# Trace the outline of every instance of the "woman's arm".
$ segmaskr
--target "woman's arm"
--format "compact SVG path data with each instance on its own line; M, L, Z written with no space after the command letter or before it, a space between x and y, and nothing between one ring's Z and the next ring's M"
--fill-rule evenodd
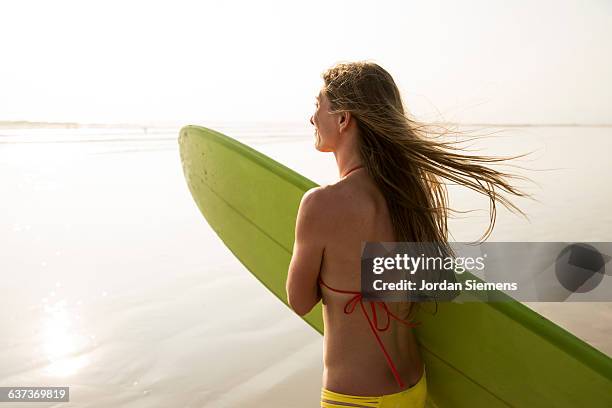
M295 239L292 258L290 263L286 285L288 301L292 309L301 316L307 314L318 302L322 298L318 282L318 278L322 263L324 252L326 214L323 202L323 190L320 186L308 191L302 198L298 212L295 231Z

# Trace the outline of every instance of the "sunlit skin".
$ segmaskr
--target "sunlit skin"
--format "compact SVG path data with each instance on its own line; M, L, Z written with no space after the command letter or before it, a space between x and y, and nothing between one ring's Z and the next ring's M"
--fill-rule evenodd
M362 163L357 148L357 126L350 112L345 112L333 114L328 113L331 109L329 100L323 91L320 91L315 100L315 111L311 117L309 122L315 127L315 147L318 151L325 152L334 152L335 157L337 162L340 176L341 178L347 171Z
M295 242L287 280L287 292L290 305L299 315L305 315L322 299L325 326L323 387L336 392L357 395L383 395L400 391L383 355L359 307L351 315L344 314L344 306L352 296L333 292L326 288L320 289L317 281L319 274L329 286L343 290L360 291L360 254L362 241L395 241L386 201L364 168L347 172L362 163L358 150L358 128L354 117L348 112L329 114L329 102L323 90L316 98L316 109L310 120L315 129L315 148L322 152L334 152L340 178L335 184L310 189L302 198L297 217ZM422 377L423 366L416 339L411 329L399 324L392 324L389 331L379 333L407 387L413 385ZM387 303L392 312L400 313L398 303Z

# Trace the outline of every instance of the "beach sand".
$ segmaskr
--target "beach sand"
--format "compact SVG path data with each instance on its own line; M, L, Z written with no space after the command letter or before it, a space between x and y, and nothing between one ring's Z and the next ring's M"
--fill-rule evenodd
M321 383L323 338L273 296L235 259L200 215L183 179L177 141L178 129L150 130L146 134L133 130L53 130L3 129L0 136L0 263L3 305L0 317L0 386L70 386L70 403L20 403L18 407L204 407L318 407ZM514 154L524 146L542 148L539 159L525 165L537 167L570 167L562 172L538 173L540 203L517 201L531 217L530 223L501 209L492 241L612 241L612 216L607 209L612 187L594 175L610 175L612 167L606 156L610 129L545 129L513 130L507 139L491 141L487 154ZM243 126L216 126L319 183L332 183L338 178L333 155L317 153L312 146L312 133L305 125L287 129ZM607 354L612 355L612 303L537 303L528 305ZM450 223L456 241L477 239L486 225L486 212ZM476 205L487 210L486 202L466 192L451 190L453 204L464 210Z

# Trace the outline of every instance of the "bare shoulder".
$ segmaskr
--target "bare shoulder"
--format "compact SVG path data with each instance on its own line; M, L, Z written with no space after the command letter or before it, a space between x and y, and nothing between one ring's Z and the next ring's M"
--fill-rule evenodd
M341 220L345 220L354 216L363 216L366 209L370 207L370 198L366 192L359 186L352 183L340 182L333 184L320 186L307 191L302 200L300 212L315 214L319 214L318 219L323 220L330 226Z
M315 187L307 191L302 197L300 205L300 212L310 214L323 214L329 212L323 210L329 210L329 206L334 202L333 198L334 194L328 185L321 186Z
M311 221L317 221L326 224L338 217L349 201L345 189L335 184L333 185L325 185L316 187L309 190L302 196L299 212L300 218L307 218Z

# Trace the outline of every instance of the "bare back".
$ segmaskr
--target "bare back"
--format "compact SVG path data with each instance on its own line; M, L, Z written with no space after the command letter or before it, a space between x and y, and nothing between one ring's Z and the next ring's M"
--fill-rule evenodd
M364 170L325 188L331 205L332 220L331 233L326 239L321 271L321 277L327 285L341 290L360 291L360 254L362 241L396 241L385 199ZM362 311L357 306L351 314L344 314L344 308L351 295L338 293L321 287L325 329L323 387L341 393L359 395L383 395L400 391L395 379ZM411 329L401 324L392 323L387 331L378 332L406 387L414 385L423 374L423 366L415 336ZM399 314L406 310L406 304L386 303L392 313Z

